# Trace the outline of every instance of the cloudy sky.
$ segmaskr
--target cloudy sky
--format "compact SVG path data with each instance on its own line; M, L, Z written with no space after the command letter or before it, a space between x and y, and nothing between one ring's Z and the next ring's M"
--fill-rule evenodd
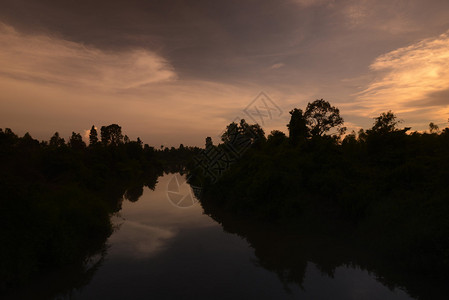
M153 0L0 0L0 128L9 127L22 136L28 130L34 138L47 139L56 131L66 138L74 131L82 133L93 125L100 126L117 122L132 139L139 137L149 145L203 145L205 136L217 137L225 126L236 118L250 119L253 109L274 113L264 115L263 126L267 133L274 129L286 130L290 110L295 107L304 108L308 102L323 98L339 108L349 129L367 128L381 112L392 110L413 130L425 130L430 121L446 128L449 114L449 0L379 0L375 1L335 0L193 0L189 1ZM263 91L269 98L253 100Z

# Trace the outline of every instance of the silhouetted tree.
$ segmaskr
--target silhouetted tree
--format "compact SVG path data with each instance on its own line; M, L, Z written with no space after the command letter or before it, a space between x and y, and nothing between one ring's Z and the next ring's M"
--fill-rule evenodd
M101 140L104 145L117 145L123 143L123 137L120 126L116 124L112 124L108 126L102 126L101 129Z
M269 145L278 146L282 144L287 139L285 133L278 130L274 130L268 135L267 142Z
M98 134L96 129L94 125L93 124L90 131L89 138L90 146L92 146L98 143Z
M39 146L39 141L32 138L30 134L27 131L24 136L19 140L19 146L25 148L27 148L27 150L31 150L34 148L40 147Z
M397 130L396 125L401 122L397 120L397 116L391 111L386 112L388 113L383 113L378 117L374 118L374 123L373 127L369 130L367 130L367 134L374 134L372 133L381 134L385 134L391 132L393 132Z
M65 146L65 141L64 139L60 137L58 132L54 132L56 133L51 137L49 144L50 146L55 147L60 147Z
M207 149L213 146L212 138L210 137L206 137L205 142L205 148Z
M296 145L301 142L299 141L304 141L309 135L309 130L307 126L307 120L306 120L302 110L300 109L295 108L289 112L291 116L289 124L287 124L287 127L289 131L289 140L292 145Z
M13 131L9 128L5 128L5 130L4 132L0 132L0 145L10 145L14 144L18 140L18 136L12 132Z
M367 134L364 129L361 128L358 132L358 140L361 142L366 142L367 136Z
M257 124L249 125L243 118L239 124L233 122L228 125L226 129L221 138L224 143L232 144L234 147L238 147L242 148L247 147L256 143L260 143L266 140L264 130Z
M239 127L237 123L233 122L226 127L226 128L225 132L222 134L221 139L224 143L231 143L235 137L237 137L239 134Z
M81 150L79 149L84 149L86 146L85 142L82 139L82 138L81 134L73 132L72 131L72 135L70 139L68 144L70 148Z
M260 125L256 123L257 124L253 124L249 125L248 130L246 130L244 131L247 136L251 138L252 138L252 143L260 144L266 141L265 133L261 126Z
M344 132L345 128L342 126L344 122L343 118L340 116L339 109L335 107L330 105L330 103L322 99L320 99L308 104L306 110L304 114L310 134L313 136L321 136L327 132L332 128L336 127L340 136Z
M439 131L439 126L435 124L432 121L429 125L429 129L430 133L438 133Z

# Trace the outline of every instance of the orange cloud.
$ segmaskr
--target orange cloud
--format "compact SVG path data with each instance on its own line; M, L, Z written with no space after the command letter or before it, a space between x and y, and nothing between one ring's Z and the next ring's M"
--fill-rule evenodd
M357 95L358 104L362 106L359 112L372 116L390 109L402 115L404 119L421 119L421 124L416 123L416 125L422 126L432 120L437 121L447 120L449 100L445 101L435 101L445 95L449 87L449 31L435 38L426 39L412 45L394 50L378 57L370 66L371 70L377 77L369 84L367 88Z
M11 27L0 24L0 91L0 127L9 127L19 134L29 131L34 138L47 139L56 131L66 138L70 136L72 131L81 132L86 139L91 124L99 126L117 123L123 126L124 132L132 138L140 137L148 144L180 145L178 143L203 145L204 137L218 133L237 115L241 114L245 107L260 90L256 87L241 87L204 80L180 80L171 65L163 58L148 50L133 50L126 52L106 52L80 44L44 35L32 36L20 33Z
M169 81L176 78L176 73L166 60L154 53L146 50L137 50L115 53L108 53L89 46L44 35L31 36L19 33L9 26L0 23L0 66L1 64L0 76L38 82L43 82L75 86L90 87L105 89L127 89L149 84Z

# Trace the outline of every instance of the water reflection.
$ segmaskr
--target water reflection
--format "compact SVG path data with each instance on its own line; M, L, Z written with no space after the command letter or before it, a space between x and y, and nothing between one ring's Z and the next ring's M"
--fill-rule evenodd
M104 263L110 245L107 241L113 232L110 220L110 216L119 212L125 199L127 203L136 202L143 193L145 186L154 189L158 177L157 172L149 172L141 181L130 184L129 180L117 180L114 185L92 192L80 189L72 188L63 189L56 199L50 198L47 204L50 209L44 210L44 212L60 209L64 209L65 217L59 219L48 213L44 214L40 213L39 206L30 208L29 215L43 221L35 223L42 226L26 226L6 228L7 237L2 236L2 250L7 253L15 252L14 243L23 244L20 232L26 229L26 235L37 237L25 246L26 253L18 251L16 256L20 259L19 267L12 265L10 276L16 276L18 280L12 281L0 280L0 299L58 299L71 298L76 291L88 285L96 273ZM145 244L135 244L145 252L149 252L148 245L154 248L158 245L153 241L149 241ZM50 201L57 201L61 198L65 199L65 205L56 206ZM0 263L0 268L4 267L9 256L2 256ZM162 237L168 235L156 227L155 232L160 232ZM20 266L27 272L21 272ZM24 242L31 239L25 237ZM132 233L139 231L131 229ZM116 230L120 226L116 223ZM14 210L10 215L14 216ZM56 228L54 231L48 229Z
M133 187L127 190L124 197L129 200L121 202L121 211L112 218L117 229L107 241L107 250L96 256L76 271L59 272L35 282L30 293L16 293L14 299L178 299L242 299L246 298L263 299L412 299L404 290L419 299L439 299L446 291L438 290L431 283L381 264L374 256L353 251L344 244L326 237L301 235L268 225L235 218L214 207L198 204L181 209L173 205L167 197L167 189L173 175L169 174L159 178L155 189Z
M121 299L132 295L132 299L163 298L167 299L184 298L207 299L253 298L262 299L284 298L301 299L411 299L405 292L398 289L391 290L379 282L367 271L356 267L309 263L314 259L304 247L299 247L303 241L269 228L263 228L258 224L236 221L217 217L219 212L206 209L207 213L220 222L221 225L203 213L203 207L198 204L180 209L173 205L167 197L167 189L173 178L171 174L160 178L155 191L145 190L138 202L124 202L120 216L115 220L121 227L109 240L110 245L106 262L87 287L74 295L74 299L89 299L98 298ZM338 251L330 252L338 258ZM326 259L334 261L335 257Z
M120 232L114 235L109 239L108 243L113 245L113 252L126 258L143 259L148 258L163 250L165 244L176 235L176 232L169 229L157 227L157 226L146 225L139 222L125 221L120 227Z
M418 274L398 269L385 262L374 253L359 248L357 243L350 239L307 232L307 230L292 230L284 226L263 223L239 218L203 201L202 203L205 213L221 224L225 231L243 237L254 249L257 259L255 263L265 269L275 273L283 284L285 289L289 291L295 286L299 286L302 292L297 295L306 295L312 299L445 299L449 292L447 285L432 278L424 278Z

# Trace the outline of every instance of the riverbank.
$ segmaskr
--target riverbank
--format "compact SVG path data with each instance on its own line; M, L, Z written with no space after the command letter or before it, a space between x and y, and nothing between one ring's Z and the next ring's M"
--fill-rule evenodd
M449 129L428 133L415 132L408 134L410 128L398 129L395 115L389 111L376 118L372 128L347 135L343 138L337 135L317 134L313 131L318 124L323 124L324 113L307 121L299 109L291 110L292 118L289 125L290 136L274 130L266 139L260 128L246 124L244 120L239 124L231 123L223 135L222 143L217 146L209 145L208 153L223 153L223 157L231 156L236 147L232 141L246 140L249 144L246 150L241 152L241 156L215 178L200 168L191 171L192 185L202 181L202 202L208 202L234 214L277 224L288 224L302 228L312 228L314 232L349 235L360 241L366 249L374 249L385 259L416 273L423 272L430 275L448 276L449 271L449 187L446 182L449 175ZM218 161L209 167L208 171L224 167Z

